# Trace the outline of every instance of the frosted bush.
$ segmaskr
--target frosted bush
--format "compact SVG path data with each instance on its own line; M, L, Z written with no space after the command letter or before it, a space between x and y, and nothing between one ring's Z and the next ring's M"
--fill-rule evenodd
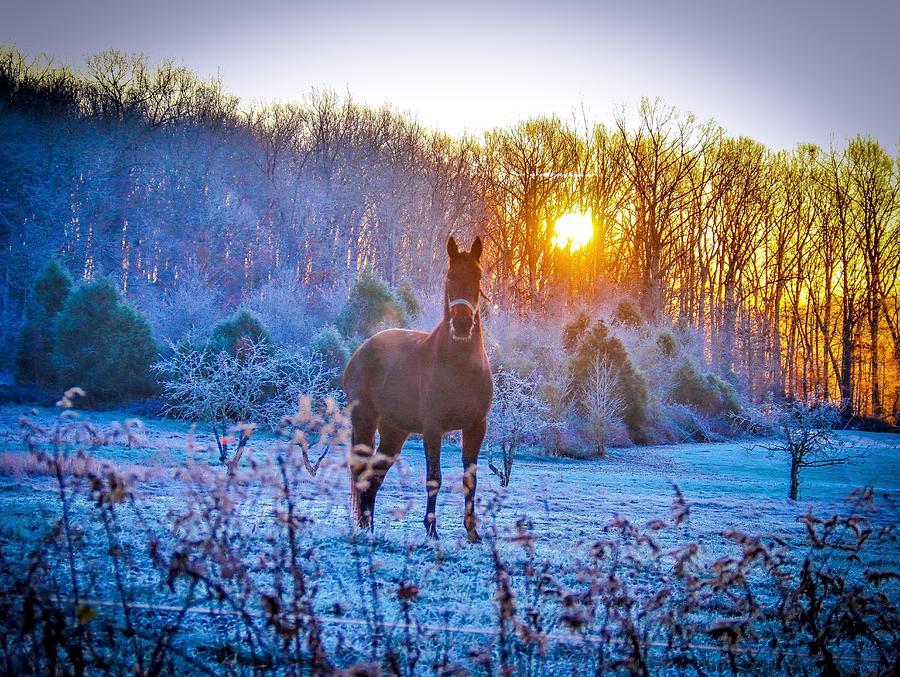
M284 418L294 413L302 397L309 397L314 402L341 399L341 393L333 387L334 370L327 367L321 356L313 351L296 351L272 348L268 342L246 339L239 353L233 354L227 351L197 350L187 346L171 346L172 355L153 365L163 384L163 393L168 402L168 413L178 418L207 424L215 438L221 462L235 463L257 427L276 430ZM236 445L235 457L228 461L231 443Z
M488 448L489 454L488 465L491 471L499 477L502 486L508 486L515 455L520 446L526 443L535 441L539 435L550 423L548 419L549 411L539 392L538 386L533 378L524 378L515 372L500 366L493 374L494 388L494 399L488 422ZM494 464L493 451L495 447L499 448L500 456L498 463Z

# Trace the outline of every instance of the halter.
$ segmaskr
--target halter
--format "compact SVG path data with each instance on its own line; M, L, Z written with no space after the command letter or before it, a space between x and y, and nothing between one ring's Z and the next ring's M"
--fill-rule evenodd
M464 298L461 298L451 301L448 298L449 309L457 305L463 305L467 307L473 313L473 317L477 315L478 309L473 303L468 300Z
M479 323L479 315L477 306L465 298L459 298L451 301L448 296L448 309L452 309L454 306L461 305L465 306L471 311L473 316L471 325L469 329L468 336L462 337L457 337L454 330L452 319L448 321L451 339L458 341L467 341L472 338L475 326Z

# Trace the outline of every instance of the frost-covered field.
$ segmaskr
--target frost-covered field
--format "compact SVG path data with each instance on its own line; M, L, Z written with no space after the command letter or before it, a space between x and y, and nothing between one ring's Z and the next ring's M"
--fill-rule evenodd
M462 523L461 463L459 446L445 442L442 459L443 485L438 504L439 543L426 538L422 522L425 499L422 441L411 438L377 498L375 538L362 537L350 524L346 469L326 464L316 477L301 480L297 512L304 516L305 564L316 587L315 609L352 639L365 632L376 615L389 625L403 620L394 591L406 580L417 584L416 617L451 654L456 649L486 643L497 622L496 573L490 541L515 575L530 566L544 567L561 581L576 585L578 570L590 561L591 545L604 537L603 526L618 515L642 527L656 519L667 519L677 484L691 508L687 521L658 535L661 546L694 541L700 545L700 559L711 560L740 552L724 532L734 530L777 536L789 545L803 540L806 530L799 518L809 511L822 516L851 509L844 499L855 487L872 486L876 492L875 524L896 524L900 502L900 435L842 433L865 451L865 457L852 465L805 471L799 502L787 501L788 468L785 459L772 458L749 443L703 444L612 449L606 459L573 460L522 453L514 464L510 488L502 489L487 467L487 449L480 458L478 495L483 545L468 545ZM199 467L210 466L213 478L225 476L208 436L176 421L147 421L145 442L139 446L109 445L86 450L94 458L111 461L124 472L135 472L140 519L131 536L141 539L172 519L207 489L203 483L175 474L189 459ZM23 414L49 425L58 412L15 406L0 407L0 512L5 544L11 551L25 547L60 514L53 478L35 471L21 438L18 418ZM238 506L244 537L264 558L270 545L255 527L271 521L272 500L252 486L250 476L238 476L244 503ZM858 566L897 569L900 563L896 546L875 545ZM169 603L156 575L135 570L150 603ZM252 440L245 464L265 460L275 440L262 434ZM85 416L104 430L122 417L113 412ZM515 537L518 527L527 526L533 538L533 555ZM230 642L228 628L219 628L208 642ZM525 604L530 592L513 578L513 584ZM88 501L79 502L74 511L90 511ZM454 632L467 638L457 647ZM556 621L550 630L563 631Z

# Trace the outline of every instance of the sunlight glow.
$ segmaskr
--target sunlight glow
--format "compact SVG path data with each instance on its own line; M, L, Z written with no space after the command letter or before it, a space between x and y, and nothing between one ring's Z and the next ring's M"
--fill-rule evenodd
M569 248L573 252L579 250L589 243L593 236L593 224L590 212L569 212L560 217L554 224L554 234L552 241L555 246L561 249Z

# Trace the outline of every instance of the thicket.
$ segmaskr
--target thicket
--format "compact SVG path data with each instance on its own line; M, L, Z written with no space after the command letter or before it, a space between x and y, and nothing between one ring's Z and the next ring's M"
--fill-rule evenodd
M152 367L159 376L169 415L185 420L201 423L211 432L218 452L219 461L233 469L239 464L244 450L258 427L275 432L283 425L284 419L296 411L301 399L310 398L309 406L321 407L327 400L342 402L342 394L334 385L336 371L328 368L319 354L311 350L295 350L273 347L269 342L242 335L238 339L240 346L236 351L195 348L187 344L173 346L169 356L156 362Z

